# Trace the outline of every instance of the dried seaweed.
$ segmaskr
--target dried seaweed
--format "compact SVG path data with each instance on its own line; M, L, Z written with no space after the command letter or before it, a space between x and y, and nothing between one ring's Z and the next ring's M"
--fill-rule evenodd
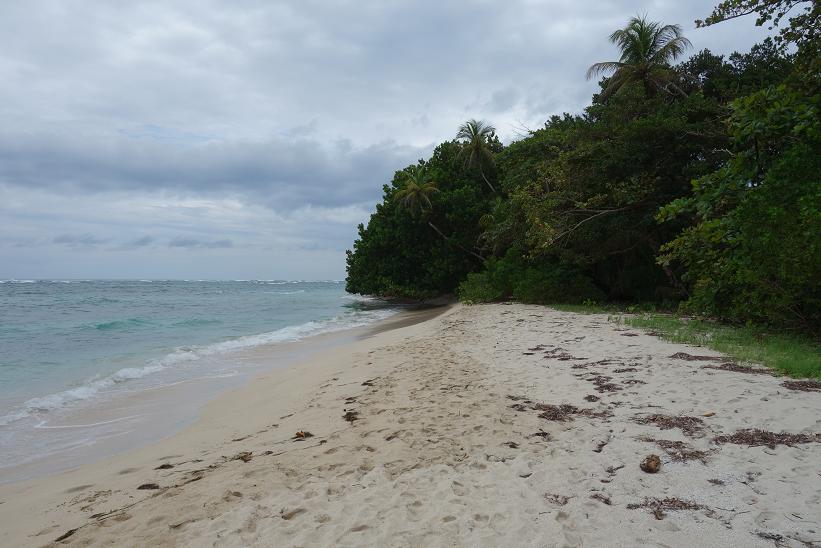
M623 388L619 385L609 382L613 378L601 375L597 375L587 379L590 383L591 382L596 386L596 390L600 393L620 391Z
M563 495L546 493L544 496L547 501L554 504L562 506L566 505L569 500L569 497Z
M609 506L613 504L612 503L611 499L602 493L597 492L593 494L589 497L592 499L598 500L605 504Z
M678 352L668 357L674 359L679 359L689 361L721 361L724 359L720 357L710 356L691 355L687 353L682 352Z
M631 367L626 367L628 368L623 368L614 370L613 372L616 373L620 373L633 372L637 371L637 368Z
M689 436L699 435L704 427L704 421L696 417L686 416L674 416L659 414L653 414L634 418L635 422L641 424L652 424L663 430L678 428Z
M616 472L621 469L625 467L624 465L620 465L618 466L611 466L605 469L610 476L615 476Z
M683 462L697 460L706 464L707 457L709 452L692 448L682 441L662 440L645 437L639 439L642 441L654 443L659 447L674 461Z
M545 351L543 357L546 359L555 359L560 361L579 360L585 360L588 358L580 357L576 357L568 353L565 348L557 347Z
M717 365L708 365L702 366L702 369L709 369L726 371L750 374L768 375L772 376L773 372L767 369L750 367L731 362L727 362Z
M821 443L821 434L795 434L784 432L778 433L756 429L744 429L738 431L731 435L723 435L714 437L712 441L718 444L727 444L746 445L750 447L765 446L772 449L779 445L786 445L791 447L798 444L815 443Z
M809 380L790 380L782 382L782 386L788 389L798 391L804 391L808 392L813 391L821 391L821 381Z
M596 402L600 400L601 399L597 396L591 394L584 397L584 401L585 400L589 402Z
M658 520L664 519L665 511L692 510L698 510L704 508L704 506L691 501L687 501L673 497L669 497L664 499L646 498L640 503L632 503L627 505L628 509L646 508L650 510L653 516Z
M537 404L534 408L542 412L539 417L547 420L559 422L564 422L573 420L573 415L583 416L593 418L606 418L613 415L608 410L600 411L596 411L592 409L586 409L567 404L558 405L546 404Z

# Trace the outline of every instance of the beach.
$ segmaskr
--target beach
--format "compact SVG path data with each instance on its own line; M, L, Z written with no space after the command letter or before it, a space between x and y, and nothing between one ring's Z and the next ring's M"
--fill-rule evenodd
M193 424L165 439L67 471L0 486L0 545L5 546L538 546L821 546L821 393L758 368L735 364L708 349L668 342L595 314L583 315L534 305L493 304L472 306L456 305L440 313L361 332L348 342L318 352L287 368L274 368L208 403ZM263 357L267 347L249 349Z

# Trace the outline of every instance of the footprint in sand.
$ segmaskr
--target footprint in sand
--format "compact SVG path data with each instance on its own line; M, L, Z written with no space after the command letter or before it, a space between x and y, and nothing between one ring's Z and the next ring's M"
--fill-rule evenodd
M282 512L280 515L281 518L285 520L291 520L301 514L302 514L308 511L301 507L286 512Z
M94 486L94 484L84 484L86 485L81 485L67 489L65 493L69 494L74 493L85 490Z

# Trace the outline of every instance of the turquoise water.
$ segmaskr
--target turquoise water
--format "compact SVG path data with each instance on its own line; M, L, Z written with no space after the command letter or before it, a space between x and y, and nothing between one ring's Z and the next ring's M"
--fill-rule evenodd
M46 436L32 437L31 430L56 421L62 415L132 394L170 385L205 375L230 377L237 374L237 364L228 359L232 353L257 346L300 339L307 336L365 325L391 315L395 310L373 301L345 294L343 282L229 281L2 281L0 289L0 468L17 459L23 443L28 453L37 452L40 437L54 452L60 446Z

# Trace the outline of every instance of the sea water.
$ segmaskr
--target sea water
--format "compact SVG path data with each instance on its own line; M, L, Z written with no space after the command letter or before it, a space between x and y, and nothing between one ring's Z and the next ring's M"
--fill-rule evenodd
M185 383L211 393L255 369L245 360L231 358L252 347L296 341L309 336L363 326L390 316L396 309L379 302L346 294L342 281L208 281L0 280L0 481L17 478L3 477L4 469L60 453L84 454L77 448L93 446L112 436L139 436L140 417L146 415L148 398L140 396ZM110 410L101 416L94 413L97 408ZM93 421L78 421L76 417L95 417Z

